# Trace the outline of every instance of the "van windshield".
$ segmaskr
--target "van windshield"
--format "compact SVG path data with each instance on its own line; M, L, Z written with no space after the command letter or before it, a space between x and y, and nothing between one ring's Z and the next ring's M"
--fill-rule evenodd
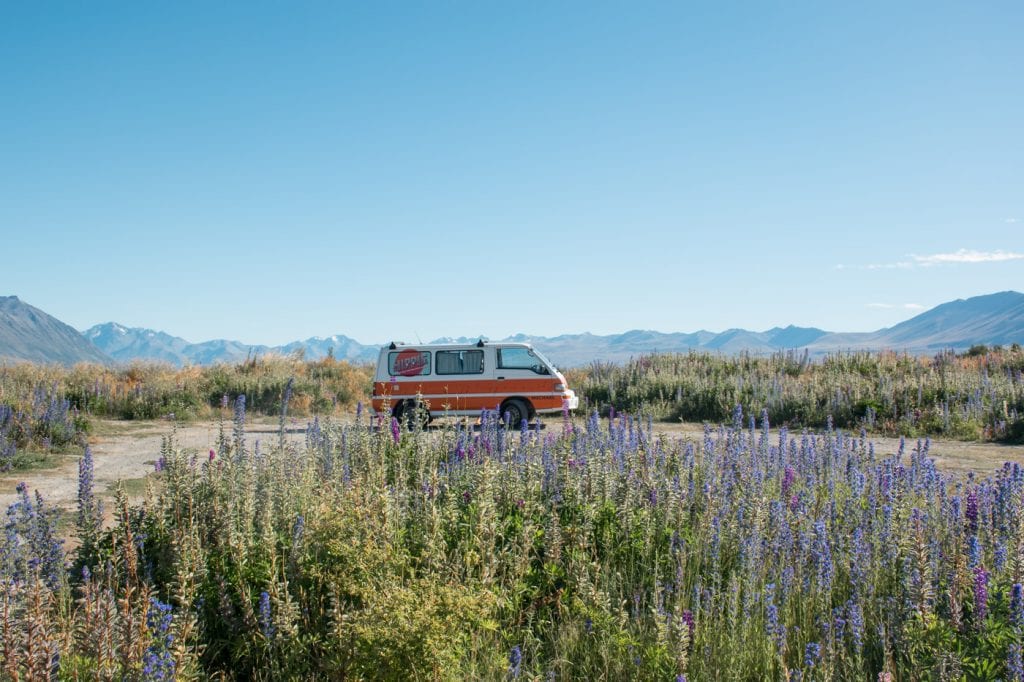
M534 351L523 347L498 348L498 369L520 369L529 370L537 374L546 375L551 373L550 364L544 358Z
M530 352L539 359L542 364L548 368L551 373L557 371L556 366L541 353L538 350L534 349Z

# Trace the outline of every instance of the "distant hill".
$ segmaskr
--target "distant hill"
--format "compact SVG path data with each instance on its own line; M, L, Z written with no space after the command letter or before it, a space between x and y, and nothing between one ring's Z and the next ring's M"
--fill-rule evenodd
M815 356L837 351L887 348L912 352L932 352L942 348L964 349L976 344L1007 344L1024 341L1024 293L1003 292L943 304L893 327L866 333L833 333L821 329L794 326L776 327L762 332L734 329L718 332L666 333L649 330L632 330L619 334L601 336L587 333L549 337L520 334L502 340L530 341L559 366L570 367L584 365L594 361L621 362L646 353L702 351L732 354L743 352L766 354L792 349L806 349ZM101 349L118 360L161 359L180 364L208 364L221 361L235 362L253 353L303 354L308 359L323 358L330 348L338 359L371 362L376 359L379 345L364 345L346 336L316 337L275 347L247 345L231 341L213 341L196 344L154 330L125 328L108 322L84 332ZM472 343L482 336L434 339L433 343Z
M838 350L879 349L887 348L912 352L932 352L944 349L964 350L974 345L1005 345L1024 342L1024 294L1012 290L944 303L892 327L869 333L828 334L807 345L811 352L828 352Z
M179 365L189 361L183 351L190 345L184 340L165 333L148 330L133 330L113 322L93 326L81 334L92 343L115 360L126 361L142 358L167 362Z
M829 333L820 329L791 327L777 328L762 332L733 329L718 333L703 330L691 333L665 333L649 330L632 330L619 334L600 336L587 333L552 337L518 335L508 340L529 341L558 366L565 367L581 366L597 360L605 362L624 362L630 358L653 352L672 353L702 351L730 354L741 352L770 353L802 346L800 340L821 338Z
M569 367L582 365L596 360L618 362L649 352L685 352L692 350L732 354L740 352L766 354L793 349L806 349L814 356L838 351L890 349L915 353L927 353L945 349L964 350L976 344L995 345L1024 344L1024 294L1012 290L942 304L892 327L865 333L832 333L820 329L789 326L782 328L776 327L763 332L733 329L718 333L703 331L688 334L635 330L616 335L602 336L583 334L546 337L518 335L510 340L531 341L558 365Z
M82 337L75 329L42 311L22 301L16 296L0 296L0 360L13 361L27 361L71 365L79 362L110 363L112 359Z
M283 355L301 353L308 359L320 359L332 352L337 359L362 362L376 359L379 346L365 346L343 335L337 335L325 338L316 337L279 346L254 345L230 340L215 340L196 343L162 332L149 329L125 327L113 321L91 327L82 334L100 349L118 361L146 360L165 361L179 366L189 364L206 365L221 362L239 362L251 356L272 353Z
M945 303L894 326L872 332L833 333L821 329L790 326L756 332L738 328L719 332L666 333L649 330L635 330L603 336L586 333L548 337L519 334L504 340L530 341L559 366L568 367L585 365L594 361L621 362L646 353L702 351L729 354L744 352L765 354L794 349L807 349L813 356L838 351L891 349L916 353L929 353L948 348L962 350L976 344L1001 345L1024 342L1024 294L1009 291ZM252 345L230 340L216 340L193 343L167 333L148 329L126 327L113 322L97 325L80 334L59 321L13 297L0 297L0 357L69 364L81 361L101 362L143 360L165 361L177 365L241 361L250 356L271 353L286 355L301 354L308 359L320 359L331 353L338 359L360 362L375 362L380 344L365 345L343 335L311 338L279 346ZM433 342L475 342L480 336L438 339Z
M952 347L963 348L976 344L1001 345L1024 342L1024 294L1012 291L1007 291L994 294L958 300L943 304L877 334L876 341L888 347L899 347L903 345L914 348L937 349Z

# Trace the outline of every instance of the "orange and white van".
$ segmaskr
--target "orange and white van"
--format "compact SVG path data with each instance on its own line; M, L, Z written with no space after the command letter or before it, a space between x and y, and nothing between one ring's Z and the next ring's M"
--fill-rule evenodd
M391 414L399 418L414 414L417 407L425 408L418 413L427 419L437 416L478 416L482 410L498 409L500 414L516 427L536 414L561 412L564 408L577 409L579 399L567 385L565 377L541 354L528 343L480 341L473 344L391 344L381 349L375 373L372 406L376 413Z

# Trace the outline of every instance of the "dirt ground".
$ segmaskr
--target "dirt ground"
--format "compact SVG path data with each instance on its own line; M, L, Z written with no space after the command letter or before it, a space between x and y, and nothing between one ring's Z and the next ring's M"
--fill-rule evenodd
M160 452L162 438L171 433L171 425L162 421L141 422L99 421L90 440L94 461L94 475L97 493L107 496L111 495L119 480L134 483L129 491L134 498L142 493L141 480L153 471ZM5 508L16 499L16 485L21 481L27 483L30 491L39 490L48 504L73 511L76 497L78 457L66 457L56 468L9 473L0 477L0 509ZM987 443L932 440L930 454L942 469L966 474L969 470L983 476L996 470L1006 461L1024 462L1024 446L1009 446ZM176 440L179 448L205 454L216 446L220 430L218 422L196 422L177 425ZM270 418L248 423L246 430L249 445L261 440L267 447L277 443L278 421ZM656 432L667 436L699 440L704 433L701 424L657 424L653 425ZM287 441L298 444L304 443L306 421L291 419L286 427ZM893 454L898 449L898 438L871 438L879 455ZM908 454L916 445L916 440L907 439L906 450ZM230 436L231 423L224 425Z
M162 439L172 433L172 425L165 421L100 421L96 422L89 444L93 455L95 490L101 495L112 496L118 481L139 481L155 471L155 464L160 455ZM29 491L39 490L47 504L73 509L77 494L79 457L66 457L57 468L6 473L0 479L0 509L4 509L17 498L16 487L19 482L27 483ZM178 424L175 433L175 441L180 449L205 453L216 448L220 433L219 421ZM277 445L279 425L277 420L257 420L246 425L247 443L251 446L261 440L266 446ZM289 420L286 430L288 442L304 443L306 421ZM232 424L227 422L224 426L230 439ZM132 486L136 490L142 486Z

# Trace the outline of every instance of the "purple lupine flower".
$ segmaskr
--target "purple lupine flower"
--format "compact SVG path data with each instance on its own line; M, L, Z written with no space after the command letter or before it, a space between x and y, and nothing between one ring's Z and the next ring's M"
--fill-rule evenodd
M1009 682L1020 682L1024 681L1024 661L1022 661L1022 648L1020 643L1012 642L1008 648L1007 661L1006 665Z
M764 589L764 593L766 632L771 640L775 643L778 654L781 656L785 648L786 634L786 626L780 622L778 610L773 598L775 586L774 584L767 584Z
M173 618L171 605L162 602L151 596L147 614L147 626L150 636L150 643L146 650L143 659L142 679L147 681L170 680L175 679L175 660L171 650L174 642L174 635L170 632Z
M860 653L862 650L865 624L862 607L858 601L851 599L846 602L847 620L855 652Z
M233 424L233 440L234 454L236 461L241 461L246 457L245 444L246 403L246 396L243 394L239 394L235 401Z
M392 437L395 444L398 444L400 440L400 425L397 418L392 417L390 427Z
M976 535L972 535L969 539L968 544L968 553L969 567L974 568L978 567L982 560L982 547L979 539Z
M833 629L833 635L836 641L840 641L845 637L846 621L843 615L843 610L839 607L835 607L833 610L833 621L832 625Z
M1020 583L1013 583L1011 590L1011 595L1009 611L1010 620L1013 625L1019 628L1024 626L1024 586Z
M982 627L987 614L988 602L988 580L989 574L983 567L977 566L974 570L974 589L975 621L979 628Z
M972 487L967 494L966 501L965 516L967 520L969 529L971 533L977 533L978 527L978 503L976 490Z
M782 482L781 499L786 499L789 495L796 478L796 473L794 468L790 466L786 466L784 472L783 480Z
M78 505L78 515L77 519L78 529L83 540L88 543L94 542L98 538L102 522L102 502L96 498L94 491L94 466L91 448L87 445L79 462L78 493L77 499Z
M998 541L995 546L993 554L993 564L994 570L998 573L1005 567L1008 557L1008 552L1006 544L1002 541Z
M816 642L810 642L805 646L804 662L804 666L810 668L814 668L820 659L821 649L820 644Z
M826 526L824 520L819 520L814 524L815 538L812 551L817 571L817 580L819 588L825 593L831 590L833 574L833 566L831 556L831 550L828 538Z
M521 670L522 654L520 646L516 645L511 650L508 657L509 663L508 673L513 679L518 678Z
M687 626L689 647L692 648L695 635L695 621L694 616L691 610L685 609L682 613L681 618L682 622Z
M270 596L267 591L262 591L259 598L259 622L261 631L266 638L272 639L275 633L275 629L272 623L272 613Z
M22 581L33 575L40 575L51 590L57 590L65 576L63 542L58 535L56 527L56 510L45 506L41 495L37 490L33 500L27 492L27 485L23 482L16 486L17 500L8 507L4 541L0 545L0 570L6 580Z

